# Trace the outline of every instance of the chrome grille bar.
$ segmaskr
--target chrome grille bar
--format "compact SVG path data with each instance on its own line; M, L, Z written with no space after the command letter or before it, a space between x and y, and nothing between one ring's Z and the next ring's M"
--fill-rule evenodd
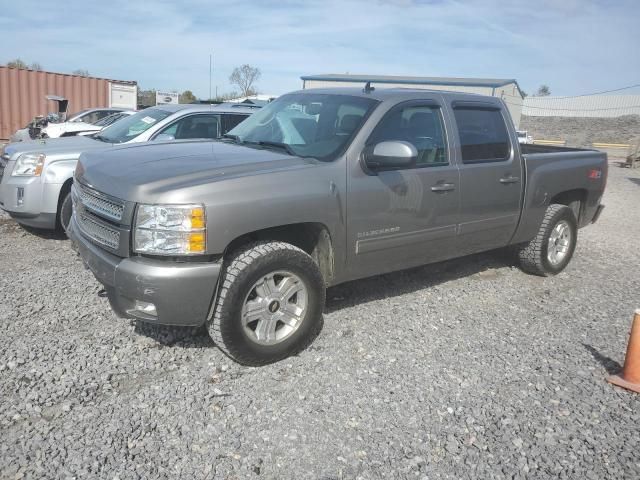
M122 220L124 209L124 204L114 199L109 198L74 181L74 187L81 203L86 209L111 220L118 221Z
M91 218L88 214L78 210L74 212L76 219L76 223L83 234L84 235L91 240L99 244L107 247L113 250L117 250L120 242L120 232L99 223Z

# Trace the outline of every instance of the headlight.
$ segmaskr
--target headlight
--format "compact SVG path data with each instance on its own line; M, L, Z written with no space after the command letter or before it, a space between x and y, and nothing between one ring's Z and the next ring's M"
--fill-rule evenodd
M137 210L134 235L134 252L158 255L189 255L204 254L206 250L206 226L205 209L203 205L148 205L140 204Z
M19 156L12 172L12 176L40 176L42 172L46 156L45 154L35 153L37 154L23 154Z

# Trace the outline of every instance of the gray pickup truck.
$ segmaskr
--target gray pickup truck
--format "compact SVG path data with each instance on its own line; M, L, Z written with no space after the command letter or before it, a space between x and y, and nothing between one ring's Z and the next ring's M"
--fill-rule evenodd
M152 141L167 141L185 139L214 139L229 131L256 110L241 104L205 105L165 105L149 108L120 120L93 135L26 141L7 145L0 157L0 207L6 211L19 223L36 228L66 230L71 216L71 184L78 157L85 151L110 149L115 146Z
M516 250L524 271L550 276L563 270L573 255L579 229L597 220L607 176L607 155L596 151L520 144L505 104L497 98L450 92L395 89L375 90L367 86L364 90L348 89L306 90L281 96L218 141L136 146L82 154L75 173L71 235L85 263L104 286L112 308L121 316L162 324L207 326L212 339L226 354L243 364L258 365L277 361L303 348L321 323L326 287L347 281L507 246Z

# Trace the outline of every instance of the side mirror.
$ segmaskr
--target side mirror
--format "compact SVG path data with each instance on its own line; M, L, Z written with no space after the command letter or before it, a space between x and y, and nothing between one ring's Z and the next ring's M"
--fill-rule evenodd
M415 146L409 142L401 141L384 141L375 145L372 152L365 154L365 163L368 168L373 171L402 168L410 166L417 160L418 152Z
M175 137L172 135L163 133L158 135L154 138L154 141L171 141L175 140Z

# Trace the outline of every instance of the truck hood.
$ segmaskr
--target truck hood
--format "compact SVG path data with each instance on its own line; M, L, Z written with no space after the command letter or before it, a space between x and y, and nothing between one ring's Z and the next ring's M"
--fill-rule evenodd
M230 178L309 167L319 164L318 160L288 155L283 152L250 147L219 141L186 141L182 142L140 144L101 151L82 153L76 171L76 178L85 184L99 191L124 200L138 202L154 202L166 197L167 192L176 192L181 189L195 187Z
M35 152L47 154L47 156L54 155L75 154L76 158L81 152L94 149L103 149L111 147L113 144L106 143L84 136L68 137L26 141L8 144L5 148L5 154L13 161L18 154Z

